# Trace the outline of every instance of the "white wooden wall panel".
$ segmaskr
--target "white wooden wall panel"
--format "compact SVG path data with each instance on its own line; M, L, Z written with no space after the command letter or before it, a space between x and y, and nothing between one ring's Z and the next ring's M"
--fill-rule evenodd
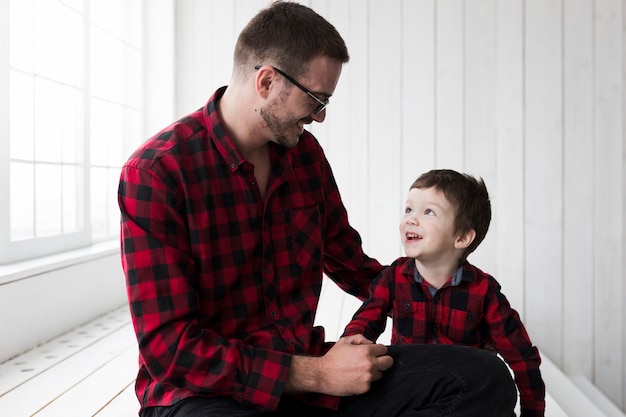
M495 228L488 233L496 238L496 248L497 270L493 271L511 305L525 318L525 287L523 278L525 274L524 229L524 183L523 178L524 168L523 153L524 141L523 46L523 2L498 2L496 9L496 61L494 109L494 126L496 133L496 174L495 182L487 184L492 194L492 218Z
M422 173L431 169L435 166L435 146L436 142L435 125L435 64L435 0L416 1L410 0L403 0L402 5L402 35L400 41L402 53L400 62L396 64L402 66L402 96L399 110L402 116L402 139L400 160L401 172L400 184L401 182L402 205L411 184ZM398 237L398 247L401 251L400 241Z
M593 272L593 221L580 221L590 217L593 212L593 199L584 197L593 195L593 142L593 0L581 0L575 4L564 2L563 7L563 93L564 161L563 170L564 174L563 259L563 271L565 283L563 290L564 329L563 334L563 369L592 379L593 356L588 347L592 345L594 338L592 309L597 307L593 296L594 281L590 279ZM579 308L584 305L590 308Z
M191 75L191 69L195 66L202 68L195 60L195 50L193 29L195 25L193 23L193 6L194 0L178 0L176 3L176 10L175 14L176 18L175 28L176 38L175 42L176 48L175 58L177 61L175 65L176 90L176 115L181 116L193 110L193 106L198 105L198 100L193 97L195 89L195 81ZM149 135L155 133L156 132L148 132Z
M497 151L494 118L496 65L496 0L477 0L466 5L464 12L464 78L463 82L464 98L464 139L463 166L462 170L477 177L482 177L486 183L492 200L497 199L496 177L497 161ZM496 277L497 252L496 242L498 223L493 221L485 239L474 253L470 255L469 260Z
M234 16L221 16L228 23L232 18L233 25L230 26L229 31L229 36L228 40L232 42L233 48L239 33L249 21L251 17L264 7L265 5L257 0L235 0L234 12ZM223 65L225 70L229 69L229 65ZM230 49L231 57L234 49ZM230 70L228 74L230 77Z
M144 74L143 87L145 102L143 116L143 132L155 132L163 127L162 124L164 119L169 120L173 119L175 108L175 90L174 86L175 68L175 9L174 0L162 0L160 1L152 1L144 3L144 12L146 16L144 24L143 43L145 52L144 57L144 67L151 69ZM139 133L132 139L139 138ZM159 85L159 88L152 88Z
M421 173L433 168L453 168L484 177L492 197L493 222L486 240L470 259L498 279L512 305L520 312L534 341L551 360L570 374L582 375L591 380L621 408L626 410L626 288L625 281L626 257L626 165L624 158L625 67L624 62L625 0L533 0L460 2L453 0L311 0L303 2L330 19L347 41L351 57L328 109L325 123L310 128L323 145L335 173L353 225L361 232L367 253L387 263L402 254L397 225L408 186ZM176 114L181 115L202 105L215 88L228 82L236 36L254 13L269 3L265 0L237 0L233 2L180 0L176 2L177 64ZM326 327L329 340L338 337L359 303L325 281L318 322Z
M194 18L199 20L203 24L207 31L198 33L196 54L200 55L199 59L206 60L206 65L202 66L196 76L203 81L197 93L202 97L199 104L203 104L208 97L214 90L214 84L210 81L215 80L222 85L228 85L232 71L232 54L235 46L236 36L242 28L235 28L235 7L239 5L233 1L212 0L199 2ZM213 59L212 51L222 49L230 52L230 60ZM203 72L202 67L209 68L210 78L204 70ZM254 14L257 10L245 8Z
M449 168L463 171L464 132L463 117L464 94L463 77L464 64L463 60L464 26L464 8L465 3L454 0L438 0L436 4L436 13L435 17L436 31L435 45L436 49L436 95L434 104L436 109L436 164L435 168Z
M369 104L367 122L370 138L368 145L370 158L368 187L370 218L371 251L386 261L398 257L398 227L404 195L401 185L400 164L398 163L401 153L401 113L400 109L401 99L401 51L399 47L401 37L402 7L389 7L389 3L370 1L369 30L368 74Z
M624 277L626 269L626 221L622 221L622 237L620 246L621 250L622 263L621 274L616 274L614 279L622 284L622 299L621 303L624 309L626 309L626 285L624 285ZM622 363L621 404L619 397L612 400L622 407L626 412L626 364ZM626 159L622 164L621 168L622 174L622 182L623 186L621 191L622 197L622 220L626 217L626 185ZM621 357L622 362L626 361L626 324L623 324L621 333L623 342L622 343ZM626 86L626 56L621 56L622 60L621 64L622 70L622 87ZM621 139L622 153L626 153L626 132L622 132L621 138L616 139L614 143L619 144ZM626 98L622 97L621 116L622 120L626 120ZM622 4L622 23L626 22L626 7ZM626 43L626 31L622 30L622 42ZM623 310L621 315L622 319L626 315L626 311ZM619 355L619 350L616 346L616 354ZM624 89L621 94L624 96Z
M562 144L563 138L561 124L562 119L561 74L561 0L527 0L526 4L525 27L525 136L524 140L525 174L525 216L526 292L526 324L534 339L544 342L543 350L557 363L561 363L562 329L562 298L554 295L562 294Z
M623 260L624 188L623 173L624 168L623 95L623 37L615 35L623 31L622 11L623 3L618 0L596 2L595 61L595 131L594 139L595 169L594 175L595 259L594 273L596 308L595 356L595 382L612 400L624 402L624 384L623 377L624 359L616 348L624 343L624 279Z
M194 61L197 61L198 65L194 65L189 68L193 82L193 89L191 92L193 100L188 107L183 110L185 114L198 108L205 103L209 96L215 88L211 83L211 79L220 86L228 83L219 74L213 72L214 67L212 64L214 52L221 54L228 49L229 45L228 38L219 32L215 26L216 15L217 11L213 0L204 1L193 1L193 12L190 17L193 38L191 42L193 46ZM231 66L227 65L228 60L218 60L224 63L227 68ZM222 2L230 4L232 2Z

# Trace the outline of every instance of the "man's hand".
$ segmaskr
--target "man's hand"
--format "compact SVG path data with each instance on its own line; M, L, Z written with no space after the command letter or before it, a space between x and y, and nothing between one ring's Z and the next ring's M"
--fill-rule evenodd
M371 344L374 342L368 339L363 335L361 334L354 334L356 335L347 336L340 339L348 342L354 345Z
M365 393L369 390L372 382L381 378L384 371L390 368L393 364L393 359L387 355L387 347L371 342L361 335L354 335L339 339L331 349L323 357L294 356L285 388L285 392L315 392L339 396L345 396Z

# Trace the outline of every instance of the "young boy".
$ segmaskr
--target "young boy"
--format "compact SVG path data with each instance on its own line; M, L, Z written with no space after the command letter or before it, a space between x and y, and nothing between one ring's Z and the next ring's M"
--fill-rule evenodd
M406 256L398 259L380 274L370 287L370 296L362 305L346 328L344 336L363 335L362 343L376 340L384 330L387 317L391 313L393 324L391 344L452 344L495 349L514 371L515 381L519 391L522 417L545 415L545 387L539 370L540 358L538 351L532 344L518 314L509 304L495 279L469 263L466 259L484 239L492 217L489 197L484 181L450 170L433 170L420 176L410 188L399 230Z

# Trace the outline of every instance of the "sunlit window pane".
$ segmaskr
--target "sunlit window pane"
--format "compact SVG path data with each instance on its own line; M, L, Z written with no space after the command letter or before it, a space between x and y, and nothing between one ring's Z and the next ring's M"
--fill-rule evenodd
M106 168L94 168L91 169L90 174L91 184L90 182L91 196L90 202L91 204L91 217L92 235L96 238L106 236L108 227L107 226L107 201L110 197L107 192L107 172Z
M120 172L119 168L97 168L95 167L91 169L91 187L92 191L91 195L92 213L92 235L96 238L119 233L120 214L116 198L111 198L111 196L116 196Z
M84 10L84 0L58 0L59 2L72 9L80 13Z
M93 26L90 34L91 40L91 94L96 97L110 100L116 102L123 102L124 98L124 46L121 41L100 29Z
M117 198L107 198L107 222L108 226L107 231L107 235L113 235L119 233L120 221L120 214L119 207L117 203ZM117 196L117 193L120 175L120 170L115 168L116 169L108 169L107 176L107 194L110 196Z
M35 24L34 53L35 71L42 76L75 86L82 84L83 53L83 31L82 16L58 1L44 0L35 0Z
M125 161L131 154L146 138L142 137L142 115L141 111L137 110L129 109L127 112L128 127L127 134L127 139L124 143L125 147L123 151L122 161Z
M140 22L142 18L142 0L126 0L125 3L127 11L123 16L126 18L125 25L128 31L126 41L133 47L137 49L141 49L143 38L142 25L138 25L137 22Z
M111 105L109 108L109 129L108 133L111 138L115 138L118 140L111 140L107 141L108 147L106 165L110 167L115 166L121 166L122 162L123 162L121 150L123 149L123 139L125 136L125 130L124 109L117 105Z
M11 158L16 159L32 161L34 157L34 104L33 99L34 89L33 82L34 84L33 75L27 75L17 71L10 71L10 78L10 154Z
M61 202L62 196L62 171L60 165L40 164L35 165L35 234L39 237L52 235L62 232L62 206Z
M120 38L124 38L124 17L128 10L128 5L126 4L126 0L99 0L99 1L91 1L90 20L93 24L110 33L114 36Z
M131 110L126 110L120 105L114 104L93 98L91 107L92 111L91 116L90 152L91 164L97 166L121 167L123 163L128 157L131 150L126 144L129 139L139 138L141 126L140 112ZM137 142L133 140L133 149Z
M61 150L62 126L60 117L61 113L58 102L58 97L61 92L61 88L58 83L40 78L35 79L35 158L40 161L57 162L61 162Z
M90 160L92 165L105 166L107 159L107 143L111 138L109 131L109 121L110 123L109 113L110 103L104 101L99 99L91 99L90 138Z
M65 165L67 166L63 166L62 177L63 184L62 189L62 220L63 230L65 233L77 231L80 227L79 218L79 210L82 205L78 199L80 187L79 178L79 166Z
M82 146L81 140L83 136L83 95L81 91L73 87L64 86L61 90L60 94L58 98L60 111L62 145L62 161L68 163L76 163L81 160Z
M10 60L11 66L25 71L32 72L33 68L33 64L34 24L34 15L33 0L11 0L9 6L10 22L15 24L10 24L10 38L11 42L10 55Z
M8 0L9 68L9 94L7 110L9 151L7 161L10 169L9 194L10 234L2 239L20 240L72 233L70 246L76 244L74 239L78 234L80 243L113 237L119 233L119 217L116 199L117 185L121 166L143 137L142 130L143 86L142 67L143 0Z
M125 81L126 85L127 104L135 108L141 108L141 104L143 97L143 86L141 73L135 69L141 68L142 55L137 51L130 48L126 48L127 58L128 62L126 71L126 77Z
M10 206L11 240L17 240L29 238L34 238L34 169L33 164L28 163L12 162L10 165L10 197L9 195Z

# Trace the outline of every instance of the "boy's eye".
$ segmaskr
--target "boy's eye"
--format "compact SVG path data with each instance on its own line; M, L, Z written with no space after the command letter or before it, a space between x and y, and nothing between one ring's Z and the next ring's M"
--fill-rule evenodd
M424 212L424 214L430 216L434 216L435 214L435 212L431 209L426 209Z
M408 214L412 212L412 209L410 207L406 207L404 212L406 213L404 214Z

